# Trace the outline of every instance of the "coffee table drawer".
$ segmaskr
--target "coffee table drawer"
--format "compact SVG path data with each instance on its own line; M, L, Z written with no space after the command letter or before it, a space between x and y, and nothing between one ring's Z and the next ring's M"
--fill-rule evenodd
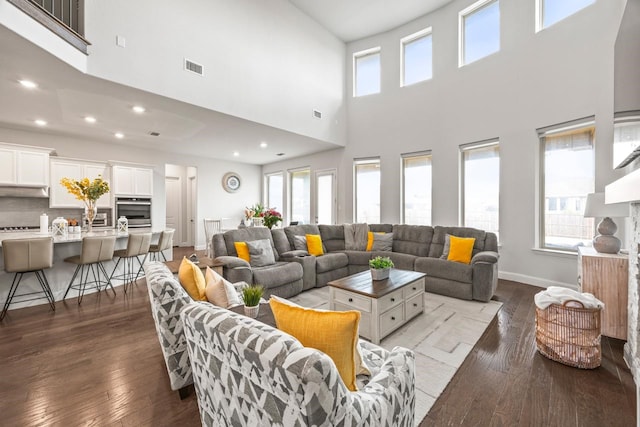
M383 313L389 309L403 302L403 289L399 289L392 292L379 298L378 297L378 302L379 312Z
M339 289L334 289L334 302L343 304L348 306L352 309L357 309L364 312L371 312L371 299L363 296Z
M371 339L371 314L369 313L358 310L361 314L359 326L359 335L368 339ZM353 310L355 309L351 306L338 303L335 303L335 311L346 311Z
M419 294L414 296L405 302L405 314L407 320L415 316L420 313L424 310L424 293Z
M403 297L405 301L409 299L418 294L424 293L425 285L425 279L420 279L408 285L403 288Z
M385 337L389 333L404 324L404 306L401 304L385 313L380 316L380 336Z

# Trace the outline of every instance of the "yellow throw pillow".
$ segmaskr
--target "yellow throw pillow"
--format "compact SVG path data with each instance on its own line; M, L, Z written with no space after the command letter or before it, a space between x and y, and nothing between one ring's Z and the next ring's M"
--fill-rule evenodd
M324 254L321 237L322 236L318 235L307 234L305 235L307 242L307 250L310 254L315 256L319 256Z
M355 310L347 311L334 311L311 309L296 306L272 296L269 301L276 322L277 328L295 337L303 346L317 349L328 355L334 362L342 379L349 390L357 392L356 379L356 348L358 341L358 329L360 317L360 312Z
M385 234L385 232L373 232L369 231L368 234L368 239L367 244L366 251L372 251L374 240L374 234Z
M179 268L178 275L181 284L194 301L207 301L205 290L206 286L205 278L200 268L184 256Z
M250 255L248 247L246 243L247 242L234 242L234 244L238 257L248 262L250 262Z
M463 238L450 235L450 246L448 255L447 260L452 261L468 264L470 263L472 257L473 247L475 242L475 238Z

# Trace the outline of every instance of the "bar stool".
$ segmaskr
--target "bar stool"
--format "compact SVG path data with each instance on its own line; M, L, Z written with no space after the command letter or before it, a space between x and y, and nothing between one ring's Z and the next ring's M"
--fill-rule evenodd
M53 267L53 237L43 237L41 238L19 239L7 239L2 241L3 256L4 262L4 270L8 273L15 273L7 298L0 316L0 321L4 318L9 307L14 297L21 297L34 295L44 293L44 296L35 297L23 299L18 302L23 302L43 298L47 299L52 309L55 311L55 299L43 270ZM16 291L21 281L24 273L33 272L42 288L42 291L29 292L16 295Z
M142 270L142 266L146 260L149 251L152 233L138 233L128 235L127 249L122 249L114 251L114 256L118 258L111 275L110 279L111 281L114 277L118 280L122 280L124 285L124 292L127 293L127 284L138 279L139 275ZM114 275L121 260L123 260L124 271L123 274L114 276ZM139 267L136 271L134 268L134 260L138 261ZM143 261L141 263L138 257L144 255Z
M115 290L110 280L110 276L106 271L103 262L113 260L116 237L112 236L103 237L99 236L87 236L82 239L82 247L81 254L67 258L63 261L78 265L77 266L65 293L63 299L65 299L70 290L74 289L79 291L78 302L80 304L88 284L93 285L88 288L96 288L99 292L103 283L106 290L109 285L115 294ZM89 272L93 273L93 281L89 281ZM78 283L74 284L77 274L80 273ZM103 274L104 280L101 279L101 273Z
M152 260L159 261L159 253L166 262L167 260L163 252L163 251L172 248L172 241L175 230L171 229L169 230L165 230L161 232L158 242L158 244L154 244L150 245L149 251Z

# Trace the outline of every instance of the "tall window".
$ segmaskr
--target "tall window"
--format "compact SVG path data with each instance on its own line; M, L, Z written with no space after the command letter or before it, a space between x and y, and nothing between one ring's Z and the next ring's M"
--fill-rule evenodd
M542 153L541 164L542 168L541 197L541 247L545 248L577 251L577 246L589 244L593 237L594 223L592 218L583 218L587 194L594 192L595 172L594 129L592 122L571 126L566 126L539 131Z
M461 146L462 171L461 214L463 225L493 232L499 234L499 206L500 172L499 141L495 140Z
M355 222L364 223L380 223L380 160L377 158L373 159L363 159L354 161L355 195L354 205L355 217Z
M459 13L459 67L468 64L487 56L500 50L500 13L498 0L480 0Z
M290 181L290 221L296 221L302 224L310 224L310 169L301 169L297 170L289 171Z
M265 205L270 208L274 208L283 214L284 205L283 188L284 186L283 173L281 172L265 175Z
M586 7L594 3L596 0L536 0L536 32L548 27L560 21Z
M357 97L372 94L380 93L380 47L369 49L369 50L358 52L354 54L354 96Z
M402 75L401 86L406 86L432 78L432 40L431 27L401 39L402 55L401 59Z
M402 156L402 171L403 175L402 184L403 188L402 199L402 216L404 224L419 225L431 225L432 199L432 157L429 151L425 153L415 153Z

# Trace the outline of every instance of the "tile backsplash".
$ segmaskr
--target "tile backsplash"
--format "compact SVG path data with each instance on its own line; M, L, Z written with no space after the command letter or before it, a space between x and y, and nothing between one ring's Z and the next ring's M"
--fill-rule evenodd
M74 218L80 221L84 210L79 208L64 209L60 208L49 208L49 198L24 198L0 197L0 229L4 227L39 227L39 218L42 213L46 213L49 217L49 226L56 217ZM106 212L110 224L111 222L111 209L99 209L99 212Z

